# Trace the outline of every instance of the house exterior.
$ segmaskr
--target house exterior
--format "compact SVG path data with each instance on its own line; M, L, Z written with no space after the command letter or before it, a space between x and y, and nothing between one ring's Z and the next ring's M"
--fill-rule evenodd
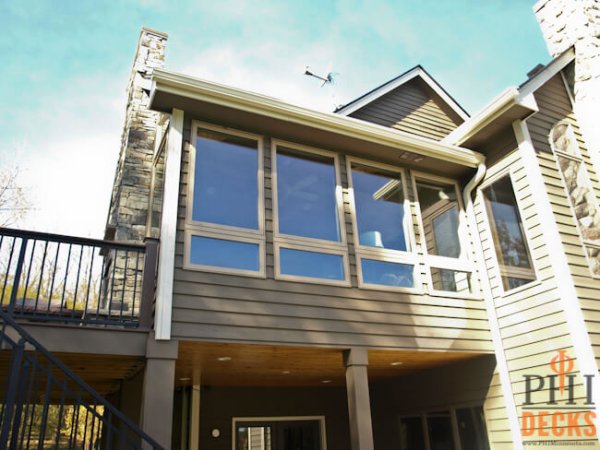
M165 33L143 28L129 84L127 113L106 231L106 241L146 243L143 282L131 277L143 269L120 246L104 250L103 278L112 277L101 307L105 316L130 314L138 328L59 325L22 320L31 336L71 365L95 388L164 448L259 450L522 449L529 445L547 448L575 445L600 448L598 423L600 336L600 138L598 134L600 66L598 3L593 1L542 0L533 7L554 59L519 86L505 91L472 118L420 65L331 113L315 112L265 96L164 70ZM140 294L154 296L153 310L135 300ZM106 370L89 372L100 363Z

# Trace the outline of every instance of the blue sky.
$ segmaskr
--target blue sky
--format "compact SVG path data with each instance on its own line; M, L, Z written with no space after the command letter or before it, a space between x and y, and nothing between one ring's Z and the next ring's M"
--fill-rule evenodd
M325 111L348 101L420 63L472 114L508 86L522 83L531 67L550 60L532 10L533 0L501 0L281 1L203 0L197 1L153 0L116 0L109 2L81 0L0 0L0 47L3 62L0 89L0 165L19 164L23 183L36 207L21 226L28 228L98 237L102 235L118 151L125 104L125 90L140 28L145 25L169 33L166 65L169 69L278 97L291 102ZM316 72L339 72L335 86L320 88L318 81L302 75L307 64Z

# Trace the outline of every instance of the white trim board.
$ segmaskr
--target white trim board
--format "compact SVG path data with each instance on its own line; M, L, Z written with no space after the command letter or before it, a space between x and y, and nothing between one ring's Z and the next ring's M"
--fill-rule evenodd
M422 67L418 65L407 72L388 82L383 84L367 94L359 98L336 110L336 114L346 116L354 112L410 81L418 77L422 79L457 115L465 121L469 119L469 115Z
M160 255L158 265L157 287L155 311L155 340L170 340L171 334L172 298L173 292L175 257L177 218L183 136L184 112L178 109L173 109L171 114L165 158L164 190L160 240Z

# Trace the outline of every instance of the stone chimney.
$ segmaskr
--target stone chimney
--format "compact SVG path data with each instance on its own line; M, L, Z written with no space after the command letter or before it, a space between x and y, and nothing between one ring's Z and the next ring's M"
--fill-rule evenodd
M145 27L141 30L128 87L128 96L124 127L121 140L121 148L117 165L106 229L105 238L120 241L143 241L145 237L152 175L152 168L156 133L160 121L164 120L163 115L148 109L152 73L154 69L164 67L164 59L167 34Z
M573 84L576 116L590 150L600 159L600 126L598 126L600 115L600 0L539 0L533 8L547 44L550 53L554 58L573 46L575 54L574 76L569 82Z

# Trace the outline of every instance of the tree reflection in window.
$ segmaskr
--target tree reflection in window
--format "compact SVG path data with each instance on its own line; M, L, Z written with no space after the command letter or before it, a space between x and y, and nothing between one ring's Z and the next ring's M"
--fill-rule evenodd
M533 281L535 276L527 243L525 237L523 226L512 185L509 176L505 176L491 185L483 191L485 197L494 243L502 277L503 286L505 290L513 289Z
M600 276L600 210L598 206L598 201L592 189L588 174L583 161L572 125L564 122L560 122L552 128L550 135L550 142L557 159L560 172L562 176L569 200L579 227L580 233L589 262L591 271L595 276Z

